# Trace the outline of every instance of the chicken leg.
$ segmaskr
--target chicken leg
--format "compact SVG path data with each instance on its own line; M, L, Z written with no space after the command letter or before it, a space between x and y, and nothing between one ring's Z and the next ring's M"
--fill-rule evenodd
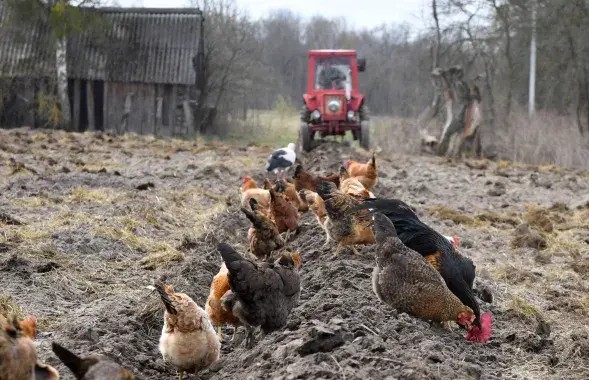
M246 349L250 349L254 347L254 327L250 326L246 326L246 336L245 345Z
M233 342L235 338L237 330L237 327L235 327L234 326L233 331L232 337L230 341Z
M339 252L342 248L343 247L343 243L341 241L338 245L338 246L335 253L335 257L337 257L339 253Z
M183 380L183 375L184 371L182 370L180 370L179 373L179 380Z
M219 341L223 341L222 329L222 325L217 325L217 334Z
M350 245L351 250L357 255L361 255L360 254L357 250L354 245Z

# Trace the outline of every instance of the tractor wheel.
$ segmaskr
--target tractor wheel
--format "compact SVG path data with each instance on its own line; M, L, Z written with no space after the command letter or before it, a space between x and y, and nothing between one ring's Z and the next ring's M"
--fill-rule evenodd
M368 150L370 149L370 120L363 120L361 122L360 141L360 145L363 149Z
M311 147L311 136L310 136L308 124L305 122L301 122L300 130L299 131L299 135L298 148L299 152L306 152L310 151Z
M370 120L370 115L368 107L363 103L360 107L358 113L359 111L359 117L360 121Z
M300 121L308 123L309 121L310 115L311 113L306 105L307 104L303 104L300 111Z

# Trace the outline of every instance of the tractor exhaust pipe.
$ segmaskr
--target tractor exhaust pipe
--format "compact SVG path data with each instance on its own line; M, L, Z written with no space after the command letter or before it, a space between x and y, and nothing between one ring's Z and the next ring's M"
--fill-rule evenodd
M345 95L347 102L349 102L351 98L351 91L352 87L351 78L351 69L349 69L346 74L345 87Z

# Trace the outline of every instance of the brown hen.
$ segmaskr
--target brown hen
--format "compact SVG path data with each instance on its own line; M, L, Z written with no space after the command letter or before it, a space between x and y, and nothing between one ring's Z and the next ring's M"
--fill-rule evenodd
M375 159L375 154L373 152L372 158L368 162L364 164L351 160L346 161L346 167L351 176L357 178L367 190L371 190L377 183L378 178L377 175L377 169Z
M441 322L450 321L455 321L464 326L470 328L476 317L472 309L464 304L449 290L439 272L418 253L406 246L398 237L393 222L382 213L376 212L373 216L373 227L377 242L376 263L372 276L373 289L380 300L390 305L398 310L423 319ZM483 342L490 336L490 314L484 314L482 320L484 334L478 334ZM480 327L474 326L477 332Z
M371 230L368 226L368 221L359 219L355 214L347 214L348 210L358 205L359 201L353 195L345 194L338 190L332 182L325 181L319 186L318 191L319 196L324 200L328 217L325 222L325 226L328 232L330 237L338 242L338 246L334 256L337 256L342 247L349 246L355 254L359 254L354 245L367 244L373 244L375 241L374 236Z
M254 199L250 199L250 206L251 210L242 207L241 210L246 216L252 224L248 232L248 237L251 252L258 258L262 260L267 260L275 250L282 248L284 246L285 242L278 230L276 223L259 210L257 203Z

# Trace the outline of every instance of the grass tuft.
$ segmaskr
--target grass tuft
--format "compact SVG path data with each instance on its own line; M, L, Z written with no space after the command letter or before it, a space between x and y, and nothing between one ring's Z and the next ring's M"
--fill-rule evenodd
M15 302L11 296L0 295L0 313L4 316L9 320L13 318L20 320L26 319L26 315L21 307Z

